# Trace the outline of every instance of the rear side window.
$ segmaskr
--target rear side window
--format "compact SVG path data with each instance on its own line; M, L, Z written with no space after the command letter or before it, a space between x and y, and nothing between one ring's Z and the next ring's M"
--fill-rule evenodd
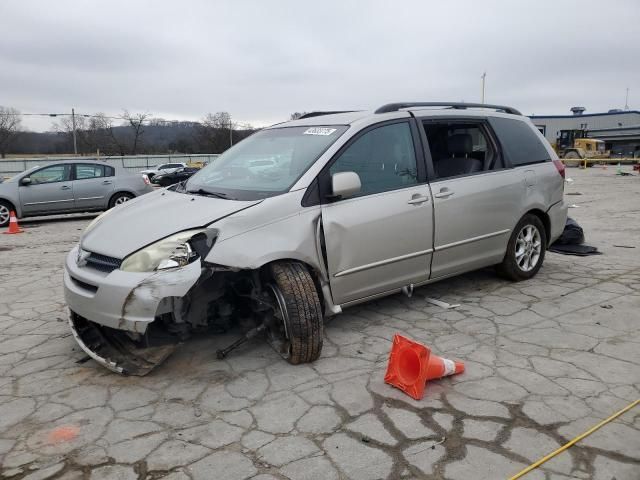
M101 177L105 176L104 171L104 165L88 164L75 164L76 172L76 179L78 180L94 178Z
M115 170L113 167L109 166L105 166L105 176L108 177L115 176Z
M542 142L531 127L526 122L494 117L489 120L499 139L507 156L514 167L517 166L538 163L551 160L549 153Z

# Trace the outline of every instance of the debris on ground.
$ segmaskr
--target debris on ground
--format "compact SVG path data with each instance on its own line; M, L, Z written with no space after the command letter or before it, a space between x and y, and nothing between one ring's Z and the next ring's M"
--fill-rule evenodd
M567 217L564 230L558 239L554 243L554 245L558 244L559 245L578 245L584 243L585 238L583 229L573 218Z
M445 309L451 309L456 308L460 306L460 304L450 304L446 302L435 299L428 297L424 297L424 300L427 302Z
M563 232L559 238L549 247L549 251L556 253L567 255L583 256L596 255L601 255L597 248L589 245L584 245L585 238L583 228L573 219L568 216Z

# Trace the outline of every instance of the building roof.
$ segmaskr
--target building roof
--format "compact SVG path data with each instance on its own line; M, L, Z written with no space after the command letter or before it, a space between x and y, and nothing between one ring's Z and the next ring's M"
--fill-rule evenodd
M578 115L571 114L567 115L533 115L528 118L535 119L547 119L562 118L571 119L587 117L606 116L612 116L628 114L635 114L640 115L640 111L636 110L627 110L623 111L614 112L592 113L585 113Z

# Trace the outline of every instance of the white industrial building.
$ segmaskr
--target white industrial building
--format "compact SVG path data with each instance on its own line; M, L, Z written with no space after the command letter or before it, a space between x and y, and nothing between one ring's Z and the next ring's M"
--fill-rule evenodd
M529 117L550 143L554 144L561 130L587 130L587 137L604 140L607 148L612 154L627 157L640 157L640 111L634 110L614 110L604 113L584 113L585 109L581 107L572 107L572 115L536 115Z

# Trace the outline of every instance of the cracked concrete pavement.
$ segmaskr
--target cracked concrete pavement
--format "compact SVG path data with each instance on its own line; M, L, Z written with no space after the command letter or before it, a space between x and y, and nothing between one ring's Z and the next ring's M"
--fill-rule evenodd
M581 258L550 254L536 279L516 284L498 279L490 268L417 289L412 299L398 295L351 309L327 322L322 359L311 365L290 366L278 357L265 343L256 339L223 361L215 360L215 350L235 336L197 338L181 346L170 359L147 377L120 377L87 360L71 338L62 291L62 260L92 216L26 220L23 235L0 237L0 478L23 479L258 479L506 479L640 396L640 209L640 178L614 176L615 169L567 170L576 181L567 187L568 201L581 206L569 212L585 229L588 243L598 246L605 255ZM639 480L640 476L640 409L635 408L524 478L533 479ZM466 362L465 374L429 383L423 400L415 401L382 382L393 333L400 333L431 346L435 353ZM425 295L462 305L449 311L425 302Z

